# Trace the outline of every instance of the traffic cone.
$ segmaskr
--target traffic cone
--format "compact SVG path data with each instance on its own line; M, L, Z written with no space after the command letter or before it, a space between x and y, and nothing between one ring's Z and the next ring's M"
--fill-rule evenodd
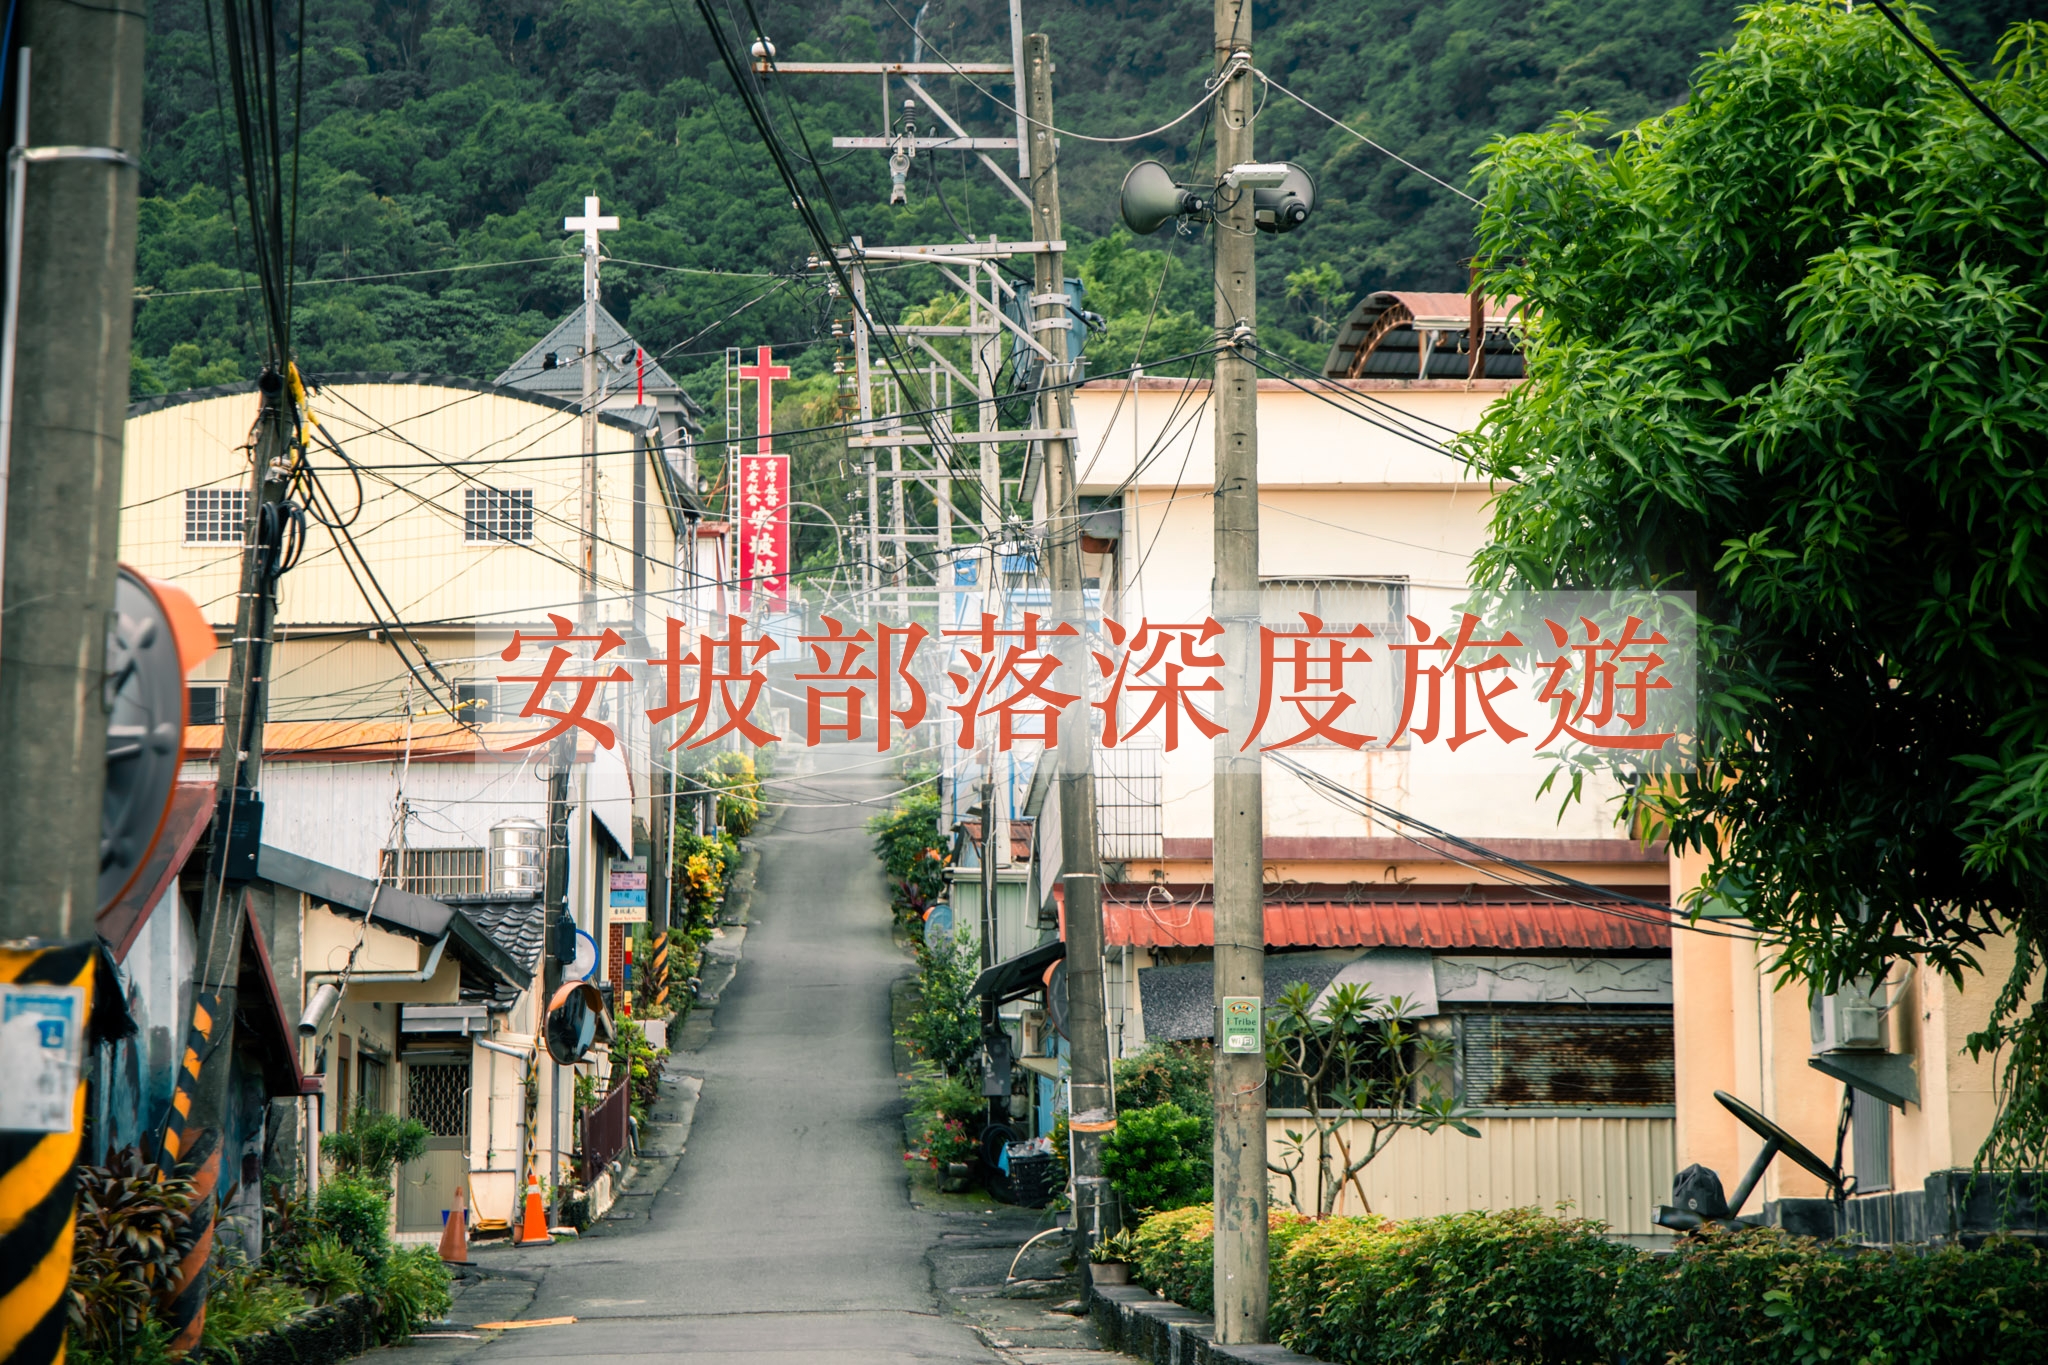
M530 1174L518 1240L521 1245L534 1242L549 1245L552 1241L547 1224L537 1172Z
M446 1211L444 1229L439 1248L439 1256L445 1263L464 1265L470 1264L467 1235L467 1219L468 1213L465 1187L459 1183L454 1188L454 1207Z

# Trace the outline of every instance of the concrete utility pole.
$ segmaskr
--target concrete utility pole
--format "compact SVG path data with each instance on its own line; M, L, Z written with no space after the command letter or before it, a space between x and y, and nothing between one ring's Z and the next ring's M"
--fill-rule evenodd
M1263 1050L1230 1051L1233 1018L1262 1029L1265 963L1262 891L1262 784L1260 754L1240 751L1250 729L1260 611L1256 371L1239 348L1255 342L1254 196L1247 187L1227 204L1219 192L1214 224L1217 355L1214 382L1214 617L1227 628L1229 685L1223 710L1228 727L1216 742L1213 808L1214 990L1217 1014L1214 1090L1216 1112L1214 1167L1216 1340L1229 1345L1266 1339L1268 1307L1266 1074ZM1251 46L1252 7L1243 0L1214 0L1216 70L1234 72L1218 85L1214 118L1218 181L1232 167L1253 161Z
M17 149L9 168L9 244L4 390L0 397L0 674L0 829L0 937L56 943L87 939L94 934L108 719L101 692L109 618L114 608L122 435L128 394L137 179L130 151L140 145L143 22L139 12L32 3L21 10L22 45L15 68L27 98L5 114Z
M1103 995L1103 937L1091 717L1085 698L1061 718L1057 775L1062 842L1071 1079L1070 1156L1075 1185L1075 1247L1082 1264L1094 1239L1117 1231L1118 1213L1099 1162L1103 1135L1116 1126ZM1060 435L1044 441L1048 505L1046 550L1053 620L1079 623L1086 619L1080 556L1080 523L1072 440ZM1052 102L1052 64L1047 36L1033 33L1024 42L1034 236L1047 242L1061 241L1061 217ZM1032 330L1058 359L1045 365L1046 387L1040 399L1040 426L1062 432L1073 430L1068 334L1072 325L1060 251L1036 252ZM1072 642L1064 651L1068 679L1085 681L1085 649Z
M70 999L70 1075L46 1068L45 1079L71 1085L71 1102L39 1124L0 1131L0 1174L8 1191L8 1287L0 1296L0 1359L11 1365L44 1365L64 1355L66 1271L72 1261L74 1182L85 1116L83 1027L92 1005L108 716L102 690L110 618L115 606L123 425L128 397L137 182L132 151L140 146L145 20L142 10L32 2L21 7L16 106L0 113L10 131L3 338L0 342L0 736L0 986Z

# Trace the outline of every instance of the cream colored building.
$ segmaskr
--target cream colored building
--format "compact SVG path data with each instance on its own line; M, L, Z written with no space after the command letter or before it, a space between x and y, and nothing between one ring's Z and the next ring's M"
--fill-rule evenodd
M510 1219L525 1168L556 1181L575 1136L568 1078L540 1059L540 1113L522 1136L524 1062L482 1044L532 1055L539 1030L538 889L492 869L494 843L547 829L549 790L537 751L516 747L540 722L518 716L533 688L498 677L536 674L555 615L583 621L583 422L574 402L516 387L423 375L312 376L313 433L303 547L279 583L263 775L265 845L368 887L378 882L450 903L533 973L521 990L463 994L425 938L388 933L313 897L306 901L301 984L306 997L355 952L354 972L381 977L354 985L301 1064L327 1077L322 1128L357 1104L433 1116L437 1152L458 1153L479 1217ZM700 627L722 610L723 527L704 516L676 393L662 407L611 404L597 415L594 630L616 630L634 681L601 686L590 710L616 732L608 749L585 737L571 781L569 911L598 949L590 980L619 986L607 870L618 859L647 854L668 809L667 760L650 736L646 658L662 652L666 616ZM233 628L257 395L248 385L150 399L132 407L126 430L121 557L144 572L185 586L226 643ZM211 779L227 648L194 677L187 777ZM441 1206L400 1197L399 1231L437 1231ZM415 1185L446 1185L450 1156L406 1176ZM514 665L499 656L516 631L528 640Z

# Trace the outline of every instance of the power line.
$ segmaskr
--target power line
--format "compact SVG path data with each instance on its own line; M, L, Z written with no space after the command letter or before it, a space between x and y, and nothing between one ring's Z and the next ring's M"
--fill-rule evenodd
M1898 32L1914 47L2006 137L2021 147L2043 170L2048 170L2048 156L2017 131L1972 89L1970 85L1940 54L1921 39L1898 13L1883 0L1872 0L1873 4Z
M1253 69L1252 75L1270 88L1278 91L1375 150L1464 199L1476 207L1483 205L1481 200L1395 152L1323 110L1263 72Z

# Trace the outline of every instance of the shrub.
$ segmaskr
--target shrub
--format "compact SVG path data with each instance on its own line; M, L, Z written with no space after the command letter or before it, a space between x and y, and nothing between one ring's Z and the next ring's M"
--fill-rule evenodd
M149 1346L140 1336L151 1323L150 1313L166 1296L192 1233L184 1221L193 1199L193 1183L143 1158L135 1147L112 1153L106 1166L83 1165L77 1168L77 1209L72 1272L67 1295L67 1309L75 1344L86 1351L124 1355Z
M300 1249L296 1258L296 1279L324 1305L361 1290L368 1276L365 1261L334 1235L329 1233L314 1238Z
M1470 1212L1396 1223L1354 1218L1328 1219L1294 1239L1275 1269L1275 1316L1285 1345L1325 1360L1348 1362L1580 1362L1598 1360L1617 1275L1641 1254L1603 1237L1604 1226L1588 1220L1552 1218L1527 1209L1502 1213Z
M391 1252L388 1231L390 1194L388 1187L365 1176L342 1173L332 1177L320 1187L315 1204L316 1235L331 1235L356 1255L372 1273L380 1270Z
M1759 1360L1896 1363L2048 1360L2048 1252L2003 1238L1976 1250L1862 1249L1793 1237L1773 1228L1686 1239L1669 1258L1635 1257L1622 1270L1604 1334L1607 1350L1645 1361L1683 1360L1689 1365L1728 1365Z
M1200 1313L1213 1313L1213 1212L1207 1205L1195 1205L1147 1217L1135 1232L1137 1281L1171 1300Z
M751 832L762 810L761 784L753 756L736 751L726 751L713 756L699 775L705 785L717 791L717 817L722 828L734 836L744 836Z
M1117 1105L1123 1111L1147 1108L1170 1101L1189 1114L1213 1119L1212 1067L1214 1050L1209 1042L1153 1040L1135 1055L1115 1061L1113 1069Z
M898 1036L917 1057L952 1077L964 1071L979 1049L980 1031L979 1001L969 993L980 966L978 943L971 933L961 932L928 948L919 943L918 958L920 969L918 1006L907 1018Z
M390 1258L376 1284L380 1330L386 1341L401 1341L408 1337L417 1324L442 1318L452 1304L452 1276L433 1247L419 1246L396 1252Z
M268 1272L243 1263L237 1255L217 1256L211 1269L212 1280L208 1290L202 1340L203 1347L224 1351L232 1360L234 1341L266 1332L306 1309L302 1291Z
M977 1088L965 1079L928 1070L914 1079L910 1086L912 1129L917 1135L919 1153L940 1171L946 1163L972 1161L978 1152L978 1136L987 1107Z
M892 888L892 901L899 916L907 923L918 921L944 890L946 857L939 824L941 805L936 791L920 788L885 815L877 815L866 825Z
M395 1167L423 1155L429 1134L420 1120L400 1117L359 1107L337 1131L321 1138L321 1150L340 1172L362 1174L388 1189Z
M1169 1210L1208 1200L1212 1183L1211 1120L1188 1113L1171 1101L1119 1114L1116 1127L1102 1139L1101 1168L1127 1210Z

